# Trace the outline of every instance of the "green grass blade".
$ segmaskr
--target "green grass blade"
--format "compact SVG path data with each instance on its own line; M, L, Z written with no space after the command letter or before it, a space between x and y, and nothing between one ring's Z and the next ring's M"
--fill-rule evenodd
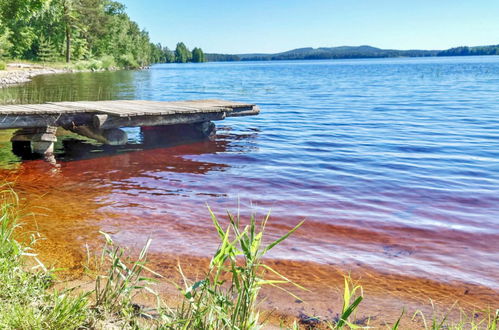
M286 239L292 234L299 228L302 226L305 221L302 221L292 229L289 232L282 236L278 239L271 243L263 250L262 255L264 255L270 250L274 247L279 244Z

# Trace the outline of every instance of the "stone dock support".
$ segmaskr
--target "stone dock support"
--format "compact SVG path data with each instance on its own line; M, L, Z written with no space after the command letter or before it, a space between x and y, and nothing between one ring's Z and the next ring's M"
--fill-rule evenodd
M48 126L46 127L28 128L24 128L19 130L15 132L11 140L12 142L14 151L22 149L25 150L29 147L32 153L48 156L52 155L54 151L54 145L57 140L56 133L57 127Z

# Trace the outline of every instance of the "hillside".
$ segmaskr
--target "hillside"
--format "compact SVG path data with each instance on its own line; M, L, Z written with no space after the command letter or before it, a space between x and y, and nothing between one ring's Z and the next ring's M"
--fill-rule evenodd
M383 49L364 45L362 46L351 46L329 47L314 48L308 47L295 49L279 53L271 54L258 53L240 54L206 54L207 61L259 61L282 60L306 60L329 59L377 58L406 57L452 56L489 55L499 55L499 45L471 47L458 47L445 50L405 50Z

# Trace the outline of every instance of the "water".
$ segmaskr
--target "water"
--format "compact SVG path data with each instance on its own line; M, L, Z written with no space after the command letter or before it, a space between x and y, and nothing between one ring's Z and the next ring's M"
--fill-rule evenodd
M231 118L219 123L215 140L152 149L141 146L138 130L130 130L133 145L116 150L68 139L58 144L59 169L54 169L40 161L21 161L2 149L2 175L16 178L19 190L32 207L45 207L50 216L37 222L39 226L70 245L97 240L97 230L109 231L119 243L137 247L150 236L154 238L153 252L162 255L210 256L218 244L205 205L206 203L221 216L227 208L247 216L252 210L263 216L271 208L272 214L269 235L274 238L305 218L307 222L294 238L272 252L271 258L328 266L347 270L358 267L385 274L427 279L441 283L471 283L498 290L499 204L499 57L442 58L225 63L155 65L148 71L44 76L23 87L4 91L4 99L21 94L27 99L49 100L70 99L123 99L174 100L216 98L255 103L263 109L258 117Z

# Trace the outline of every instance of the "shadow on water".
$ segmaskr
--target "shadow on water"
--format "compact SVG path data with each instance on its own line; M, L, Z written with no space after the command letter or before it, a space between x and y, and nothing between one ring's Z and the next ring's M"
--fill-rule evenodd
M125 128L129 136L129 142L122 146L109 146L61 129L56 144L54 157L55 163L63 163L112 157L119 159L133 159L134 163L146 170L154 170L155 166L163 167L156 162L164 156L182 158L181 166L168 168L174 172L181 172L188 168L193 173L206 173L215 168L219 170L230 166L226 164L215 164L193 161L181 156L188 155L198 155L223 153L229 151L240 153L251 151L253 143L248 143L258 137L259 131L238 132L233 134L230 127L220 127L215 135L208 137L197 135L182 125L175 125L166 131L154 130L145 131L140 128ZM4 131L0 138L0 144L5 147L1 149L0 158L3 164L12 164L39 159L43 156L32 154L29 142L24 146L20 145L15 149L9 147L10 131ZM136 167L126 161L124 167ZM123 167L113 161L113 166Z

